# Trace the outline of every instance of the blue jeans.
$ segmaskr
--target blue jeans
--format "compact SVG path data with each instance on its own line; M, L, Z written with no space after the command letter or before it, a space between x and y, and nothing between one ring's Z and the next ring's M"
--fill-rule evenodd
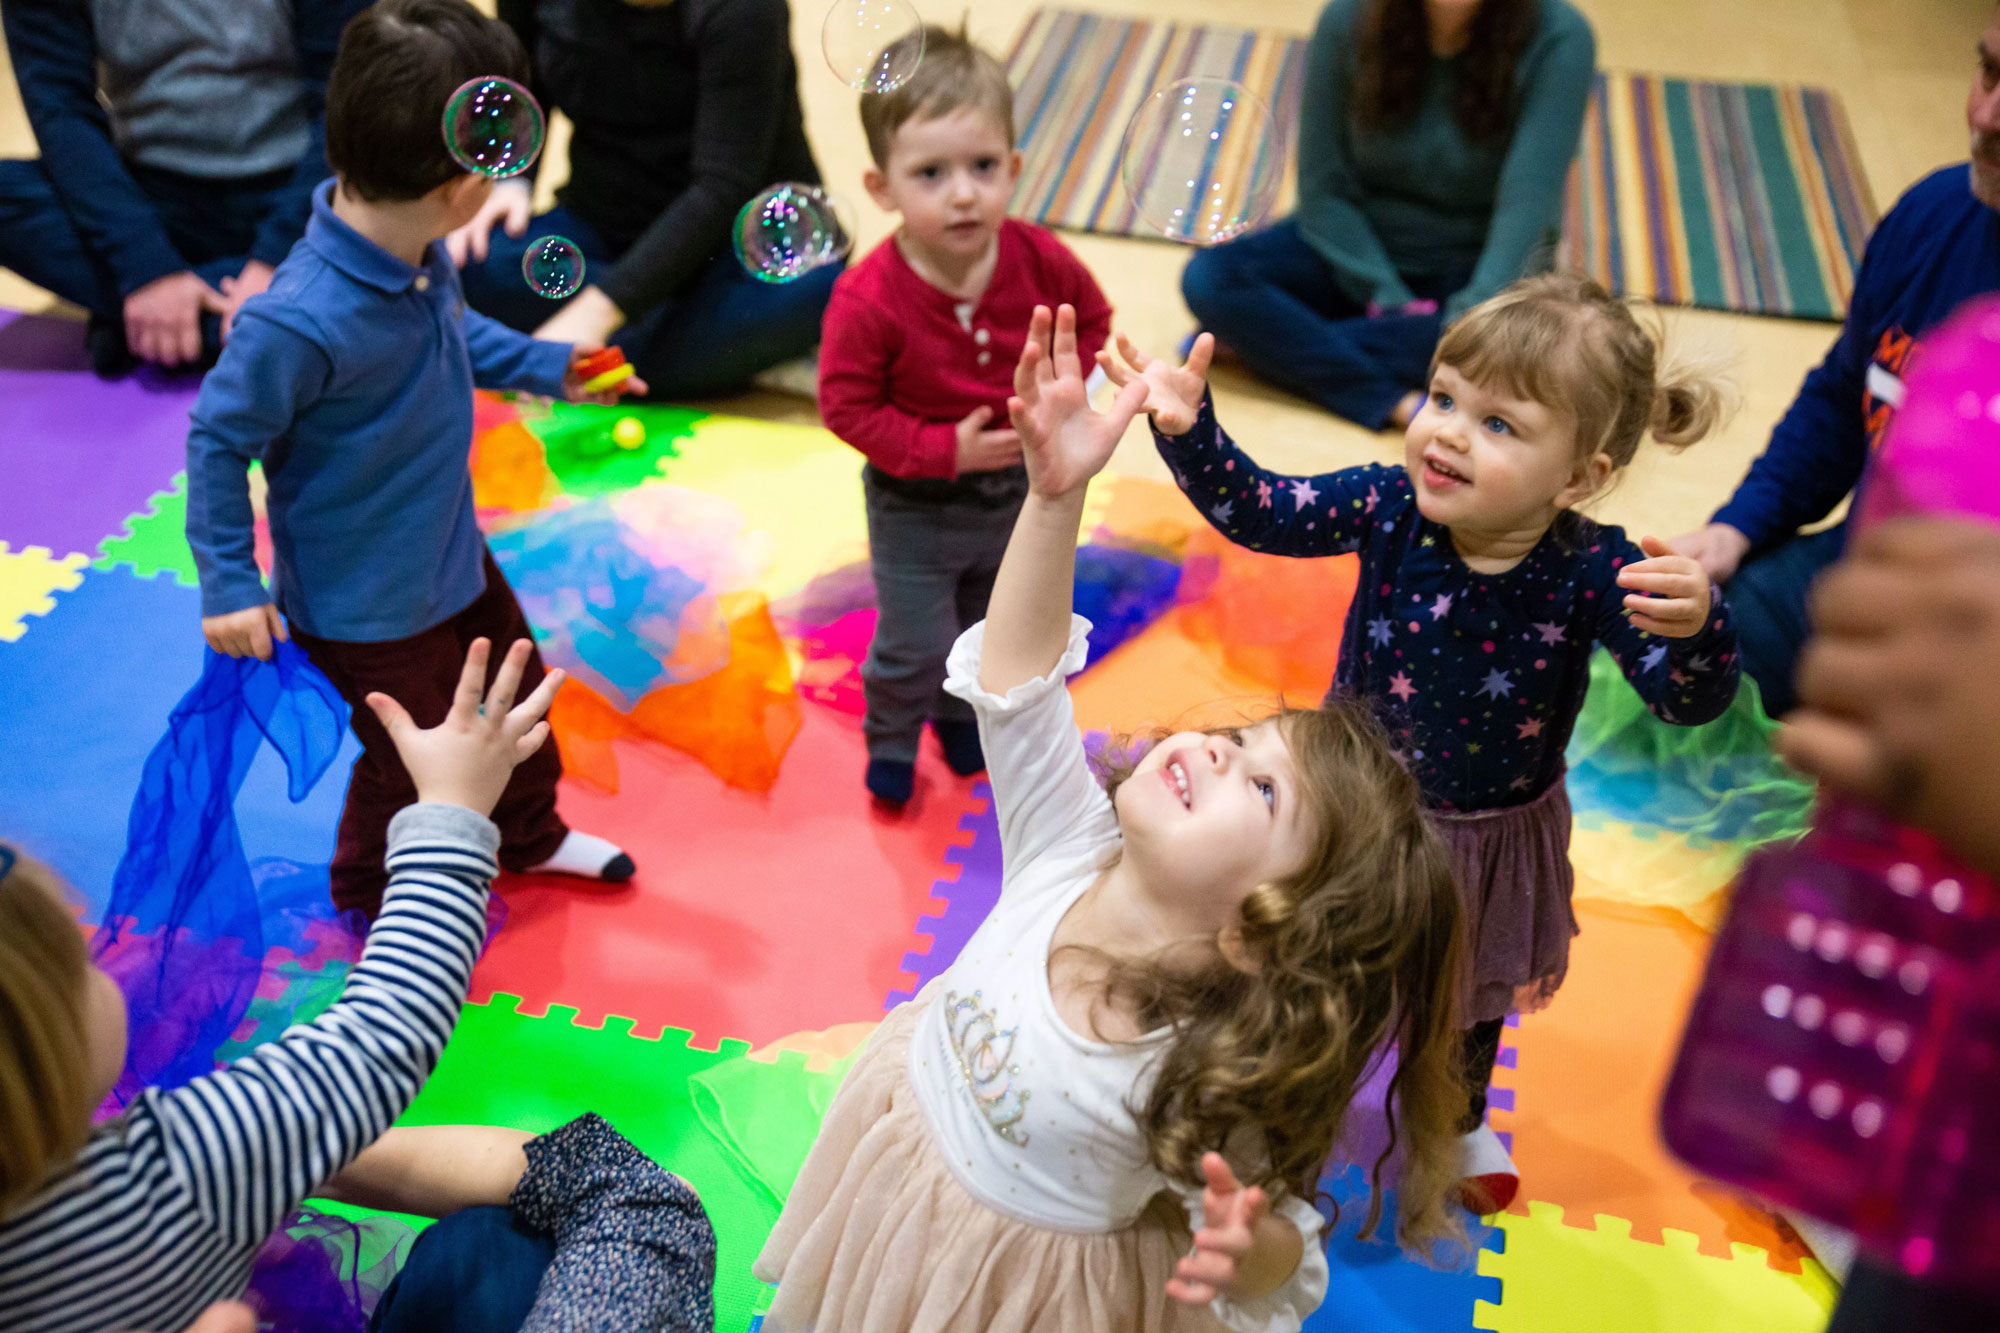
M0 160L0 266L114 324L122 320L123 298L114 273L90 248L69 217L40 160ZM289 169L239 180L197 178L128 164L127 170L149 198L172 244L192 270L212 286L241 272L261 222L293 175ZM220 346L218 316L202 316L204 343L211 353Z
M437 1221L420 1235L401 1271L384 1293L370 1321L370 1333L517 1333L532 1308L542 1277L556 1252L553 1238L517 1223L510 1207L486 1206L469 1208Z
M1365 427L1382 430L1399 400L1428 384L1430 362L1444 326L1441 314L1365 316L1365 304L1344 292L1332 267L1306 242L1290 218L1241 238L1194 253L1182 274L1183 297L1203 327L1229 346L1256 375ZM1430 278L1405 276L1415 295L1442 303L1469 280L1469 272Z
M1798 659L1811 632L1807 605L1811 586L1821 571L1841 557L1846 535L1844 522L1821 532L1794 537L1746 562L1724 588L1737 625L1741 667L1758 684L1766 714L1777 719L1798 705L1794 680Z
M741 390L762 369L807 354L820 341L820 320L842 265L827 266L788 283L769 284L750 277L727 249L709 261L678 293L623 328L612 338L649 386L651 397L665 399L713 397ZM495 227L486 260L469 262L461 275L468 305L512 327L531 332L557 311L562 303L542 298L529 287L520 269L525 253L544 236L559 235L575 243L586 260L585 284L592 268L611 266L620 256L581 218L560 205L534 219L518 239Z

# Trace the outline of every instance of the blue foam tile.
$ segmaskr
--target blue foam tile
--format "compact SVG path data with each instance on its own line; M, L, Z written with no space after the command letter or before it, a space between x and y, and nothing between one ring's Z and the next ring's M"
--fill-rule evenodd
M1358 1235L1367 1213L1368 1191L1362 1169L1351 1165L1339 1176L1322 1180L1320 1189L1340 1205L1337 1225L1325 1244L1331 1272L1328 1296L1303 1327L1311 1333L1471 1333L1476 1301L1500 1302L1501 1282L1476 1273L1476 1249L1503 1250L1504 1233L1468 1217L1467 1228L1472 1251L1458 1256L1456 1265L1434 1269L1409 1256L1387 1238L1363 1240ZM1396 1205L1394 1191L1385 1191L1383 1233L1389 1233Z
M72 884L85 902L86 920L96 920L108 896L114 869L124 849L128 816L146 756L163 734L171 709L201 674L200 595L165 578L141 579L123 570L87 571L78 589L57 595L54 610L33 620L18 642L0 644L0 836L50 864ZM329 773L299 806L289 803L282 763L268 747L255 760L237 804L238 824L251 861L274 856L314 866L329 862L349 768L360 749L350 733Z

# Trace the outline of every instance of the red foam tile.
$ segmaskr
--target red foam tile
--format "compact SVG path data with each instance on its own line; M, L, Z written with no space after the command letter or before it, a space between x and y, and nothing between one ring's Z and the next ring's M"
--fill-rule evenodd
M561 877L503 876L499 885L510 914L473 975L475 1000L503 992L522 997L521 1012L540 1015L552 1004L575 1007L586 1026L615 1014L635 1020L634 1034L651 1037L667 1027L688 1028L705 1048L726 1037L763 1045L787 1034L880 1017L884 996L910 980L901 963L918 916L943 910L930 888L949 874L945 851L968 840L959 818L976 807L972 780L953 777L927 741L915 799L900 818L876 811L862 785L865 751L857 719L810 704L773 789L764 795L727 787L697 761L666 749L617 742L621 791L609 796L566 781L559 805L572 826L612 839L630 851L641 870L629 886L594 886Z

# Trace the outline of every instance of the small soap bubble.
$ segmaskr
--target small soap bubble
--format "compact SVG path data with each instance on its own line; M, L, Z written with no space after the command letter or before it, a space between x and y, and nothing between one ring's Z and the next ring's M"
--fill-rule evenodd
M523 276L530 288L540 296L551 299L562 299L574 294L582 284L586 266L583 255L574 243L562 236L550 235L535 241L524 254L522 262Z
M1154 235L1201 246L1226 241L1262 223L1276 204L1285 152L1269 106L1238 82L1218 77L1196 77L1158 87L1137 109L1127 127L1120 151L1120 175L1134 210Z
M453 158L468 171L497 180L525 172L535 161L543 145L545 122L542 109L526 88L509 79L483 76L462 84L448 101L443 120L444 140Z
M907 82L921 62L924 47L923 24L915 9L903 0L834 0L822 24L822 50L827 63L838 78L860 93L887 93Z
M732 239L737 259L748 274L764 282L788 282L844 257L852 247L852 228L842 217L836 201L818 186L788 182L769 187L747 202L737 216Z

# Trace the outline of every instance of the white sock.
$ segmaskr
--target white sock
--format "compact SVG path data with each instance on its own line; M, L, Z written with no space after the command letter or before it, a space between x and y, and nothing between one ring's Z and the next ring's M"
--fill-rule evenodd
M1459 1142L1460 1172L1461 1178L1474 1178L1487 1175L1519 1175L1518 1169L1498 1134L1483 1121L1475 1130L1462 1136Z
M629 856L619 847L607 840L572 828L555 853L544 862L532 868L528 873L556 873L594 879L604 879L608 877L629 878L633 871ZM622 869L622 876L606 875Z

